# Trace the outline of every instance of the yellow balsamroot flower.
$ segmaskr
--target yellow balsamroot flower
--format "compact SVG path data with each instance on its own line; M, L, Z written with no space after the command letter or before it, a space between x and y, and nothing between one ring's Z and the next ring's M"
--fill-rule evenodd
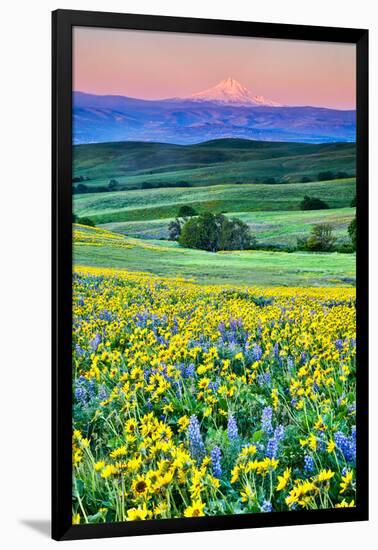
M271 394L272 402L274 410L277 410L279 405L278 391L277 388L273 388Z
M80 450L82 449L77 449L74 451L73 458L73 463L76 464L80 463L81 462L83 457L83 452Z
M169 404L164 405L163 410L163 414L166 415L171 412L173 412L174 408L172 403L167 403Z
M205 504L199 499L198 499L185 509L184 514L185 517L194 517L205 516L204 510L205 506Z
M168 506L166 502L159 502L159 504L154 507L153 511L153 515L156 516L162 516L167 513L168 507Z
M130 418L132 419L127 420L125 424L125 429L126 433L130 434L134 434L134 433L137 429L137 423L135 419L134 418Z
M328 453L332 453L334 450L336 446L335 442L332 439L328 442L327 447L327 451Z
M127 451L126 446L122 446L110 452L110 457L112 458L116 458L120 456L123 456L127 454Z
M103 461L99 461L94 464L94 470L97 472L101 470L105 467L105 461L101 460Z
M236 360L242 360L243 358L244 357L242 352L240 352L238 353L234 356L235 361Z
M278 476L278 483L276 487L276 490L279 491L283 490L286 486L290 478L291 472L291 468L286 468L282 476Z
M341 494L347 491L351 485L353 480L353 472L352 470L348 470L344 476L342 476L342 480L340 484L340 489L341 487L340 494Z
M254 455L257 451L257 449L255 445L251 444L246 446L245 446L240 453L239 458L246 458Z
M132 508L127 511L127 518L126 516L127 521L145 520L149 518L151 514L150 513L145 505L142 507L136 508Z
M208 406L210 407L206 407L203 414L205 418L210 416L211 415L213 411L212 407Z
M327 481L333 478L335 474L336 473L329 469L328 470L322 469L316 477L315 479L319 482L322 482Z
M316 451L317 447L317 439L315 435L311 433L309 437L306 439L300 439L300 445L303 446L308 446L311 450Z
M341 502L336 504L335 507L338 508L342 508L355 507L355 502L356 501L352 500L348 503L344 498Z
M254 498L255 497L255 493L252 490L248 484L240 493L242 498L241 499L242 502L245 503L251 502Z
M72 523L73 525L77 525L80 524L80 515L81 514L77 513L72 516Z
M302 482L297 482L296 486L289 492L289 496L285 500L287 505L292 506L295 504L299 504L300 506L305 507L310 503L313 498L319 491L315 483L311 481L306 480Z
M139 475L132 483L131 489L135 496L136 497L145 496L148 492L150 487L150 483L148 478Z
M235 483L238 481L240 473L240 466L235 466L231 472L231 483Z
M118 469L113 465L108 465L104 467L101 472L101 477L105 479L109 477L118 473Z

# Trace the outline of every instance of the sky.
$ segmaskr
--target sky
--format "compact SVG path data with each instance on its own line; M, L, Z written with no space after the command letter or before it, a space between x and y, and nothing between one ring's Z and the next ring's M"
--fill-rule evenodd
M73 90L99 94L121 95L146 99L159 99L171 97L185 97L212 87L222 80L231 76L256 95L260 95L286 105L308 105L344 109L355 109L356 65L355 58L356 54L355 45L349 44L205 35L175 33L75 27L73 38Z

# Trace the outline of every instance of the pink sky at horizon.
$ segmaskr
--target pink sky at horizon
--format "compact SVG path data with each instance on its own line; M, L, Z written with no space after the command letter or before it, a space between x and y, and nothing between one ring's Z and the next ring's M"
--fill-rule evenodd
M227 77L234 78L256 95L260 95L286 105L307 105L346 109L356 109L356 50L353 44L298 41L175 33L76 27L73 32L73 90L104 95L119 95L147 99L161 99L171 97L185 97L212 87Z

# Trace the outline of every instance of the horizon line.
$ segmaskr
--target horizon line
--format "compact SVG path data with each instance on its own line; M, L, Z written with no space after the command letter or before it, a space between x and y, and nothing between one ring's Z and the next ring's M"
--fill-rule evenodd
M174 96L155 98L138 97L115 92L102 93L91 91L77 90L73 89L71 93L79 93L101 97L118 97L128 99L133 99L141 101L152 102L175 100L187 101L191 101L194 103L213 103L222 104L222 102L214 100L205 100L193 99L189 96L186 97ZM245 107L248 106L254 108L268 107L273 109L286 108L304 108L308 107L340 111L356 111L358 106L345 108L341 107L332 107L323 105L299 104L283 104L278 106L262 105L254 105L229 103L228 106L236 107L241 106ZM223 105L227 105L226 101Z

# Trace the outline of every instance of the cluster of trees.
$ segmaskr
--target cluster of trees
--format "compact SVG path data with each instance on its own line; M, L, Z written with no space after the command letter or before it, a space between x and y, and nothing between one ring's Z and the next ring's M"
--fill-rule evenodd
M89 226L91 227L95 227L95 222L94 224L93 220L88 217L78 217L77 215L73 214L72 217L72 223L77 223L83 225Z
M179 210L176 218L168 226L170 239L178 241L181 246L215 252L222 250L240 250L265 248L257 243L256 237L252 235L247 224L237 218L231 219L222 214L215 214L208 212L199 214L191 205L182 205ZM331 252L336 250L342 252L352 252L356 250L356 219L354 218L347 228L350 242L336 245L337 238L332 225L328 223L321 223L313 226L308 236L297 240L297 250L316 252Z
M329 207L327 203L321 199L316 197L311 197L307 195L306 194L300 204L301 211L302 210L317 210L328 209Z
M178 241L181 246L188 248L192 248L215 252L222 250L237 250L250 249L254 247L256 243L256 239L251 235L248 225L238 219L229 219L222 214L214 214L207 212L197 215L197 212L191 206L183 205L180 209L176 218L168 226L170 239Z
M352 177L351 175L344 171L339 171L335 172L331 171L323 171L318 173L318 181L324 181L338 179L342 179Z
M337 238L334 233L333 226L328 223L317 224L313 226L309 235L307 238L297 240L298 249L301 250L316 252L331 252L335 250L343 252L352 252L356 250L356 218L354 218L348 227L348 233L350 240L350 244L347 243L336 248L335 246Z

